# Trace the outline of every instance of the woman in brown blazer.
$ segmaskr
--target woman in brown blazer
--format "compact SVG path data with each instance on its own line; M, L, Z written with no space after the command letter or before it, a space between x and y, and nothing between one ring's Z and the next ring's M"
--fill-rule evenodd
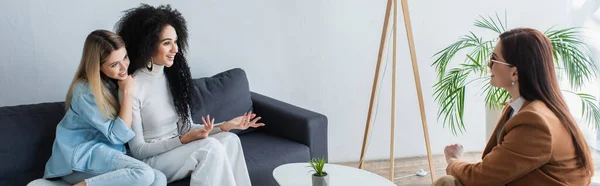
M482 161L478 163L468 163L461 161L462 151L462 146L458 144L449 145L444 150L448 164L446 171L448 175L437 180L433 185L483 185L487 186L506 185L522 186L541 185L545 186L564 185L590 185L591 179L594 172L590 151L561 94L554 69L552 43L546 36L537 30L526 28L520 28L505 32L499 36L499 41L494 50L488 65L492 74L490 82L492 86L502 88L509 92L512 98L504 109L503 114L483 153Z

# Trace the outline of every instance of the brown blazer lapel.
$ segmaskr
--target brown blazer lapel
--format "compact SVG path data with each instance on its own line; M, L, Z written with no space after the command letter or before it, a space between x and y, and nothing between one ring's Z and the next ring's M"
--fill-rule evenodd
M511 111L513 110L509 103L506 103L504 109L502 113L502 116L498 122L495 129L488 142L483 153L482 154L482 159L489 153L490 153L493 148L498 145L498 140L497 136L498 132L502 130L501 126L506 126L504 125L500 125L503 123L507 123L510 118ZM521 111L531 102L526 100L519 111Z
M509 105L508 103L505 105L500 118L496 125L496 126L493 132L488 140L488 142L484 150L482 155L482 159L498 144L496 138L497 140L497 134L500 129L501 131L501 124L507 121L508 118L507 117L512 109Z

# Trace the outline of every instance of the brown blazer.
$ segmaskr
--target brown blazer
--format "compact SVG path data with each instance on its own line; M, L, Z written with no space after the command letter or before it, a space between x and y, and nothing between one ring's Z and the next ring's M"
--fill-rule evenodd
M507 121L503 119L499 122L483 153L482 162L477 163L453 162L446 169L447 174L453 176L466 186L476 185L495 186L499 185L526 186L540 185L545 186L565 185L576 186L590 185L592 173L588 173L582 168L577 167L577 159L573 142L571 136L553 112L541 101L526 102L526 101L520 111ZM506 118L512 109L509 105L504 109L502 118ZM500 128L502 121L506 121L504 127ZM499 141L496 136L501 129Z

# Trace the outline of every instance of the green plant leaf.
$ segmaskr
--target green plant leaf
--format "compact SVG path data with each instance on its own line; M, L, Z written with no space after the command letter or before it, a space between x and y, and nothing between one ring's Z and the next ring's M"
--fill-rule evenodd
M581 99L582 103L582 108L584 121L585 121L592 124L594 129L598 129L600 126L600 109L598 105L598 101L594 96L587 94L582 93L578 93Z
M589 46L584 43L578 36L579 30L577 27L555 30L549 30L544 32L551 41L553 46L553 52L559 76L566 76L569 82L570 88L576 90L582 88L580 87L597 75L597 67L594 61L591 57Z
M467 59L464 64L460 64L463 65L475 65L472 67L477 67L472 69L475 72L480 76L483 76L488 74L488 70L487 64L491 56L490 55L493 51L493 45L495 45L496 40L484 41L480 40L482 39L478 39L476 44L473 46L471 51L467 55Z
M466 131L463 118L466 116L464 108L466 87L473 82L481 83L480 95L485 95L485 104L488 109L501 109L511 96L506 90L494 87L489 84L489 71L487 65L491 53L498 40L497 36L489 41L477 36L474 32L470 32L432 56L436 58L432 65L437 71L438 81L434 86L434 98L439 107L437 118L442 121L444 127L448 126L454 135ZM556 74L558 79L567 78L571 89L578 89L588 81L596 77L597 73L597 67L591 56L589 47L579 38L579 28L554 29L553 27L544 32L552 42ZM474 26L501 34L507 30L506 12L503 21L497 13L495 17L489 16L480 16L475 22ZM596 127L600 119L600 110L594 102L595 98L585 94L578 94L582 100L585 120L595 122ZM447 71L451 63L459 52L466 52L464 62ZM478 75L472 80L468 80L471 74Z
M481 78L480 84L482 84L482 88L480 93L485 95L484 101L485 101L486 108L494 110L501 109L504 105L510 98L510 94L505 90L500 88L493 87L489 82L490 78L488 77L484 77L486 78Z
M496 18L495 20L490 16L488 16L487 20L485 17L481 16L480 15L480 19L476 20L474 26L482 28L491 30L499 34L500 34L506 31L506 16L504 22L503 24L503 22L499 17L497 13L496 14Z
M309 161L309 167L310 167L313 169L308 172L315 172L317 175L322 176L323 176L324 171L323 170L325 163L326 165L326 161L325 157L321 157L323 158L313 158L310 160Z
M465 128L463 120L462 120L464 112L465 82L468 74L475 67L467 68L471 66L463 66L463 68L455 68L450 71L443 79L434 86L434 96L441 108L438 113L438 119L443 118L444 124L448 123L452 131L455 135L459 132L463 133Z
M581 107L582 115L581 115L584 122L588 123L588 125L592 125L592 126L595 130L599 128L600 128L600 108L598 104L599 103L597 98L589 94L583 93L578 93L571 91L567 90L563 90L561 91L571 93L578 96L581 102Z
M431 65L436 67L435 68L438 74L438 78L441 79L446 72L447 67L451 61L452 58L460 51L466 48L472 47L475 46L472 41L470 37L468 35L461 37L458 41L445 48L441 51L435 54L434 57L437 56L439 57L434 61L435 62Z

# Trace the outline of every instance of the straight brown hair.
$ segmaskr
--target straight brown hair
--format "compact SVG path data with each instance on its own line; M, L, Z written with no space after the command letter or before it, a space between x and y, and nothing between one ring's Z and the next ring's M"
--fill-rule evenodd
M542 101L558 118L570 134L575 147L576 154L580 164L578 165L585 169L592 175L594 171L590 150L578 126L570 112L566 103L563 98L556 76L554 64L553 51L553 46L549 38L539 31L534 29L526 28L517 28L500 34L500 40L503 50L502 54L507 63L517 66L518 76L519 93L524 99L529 101L538 100Z

